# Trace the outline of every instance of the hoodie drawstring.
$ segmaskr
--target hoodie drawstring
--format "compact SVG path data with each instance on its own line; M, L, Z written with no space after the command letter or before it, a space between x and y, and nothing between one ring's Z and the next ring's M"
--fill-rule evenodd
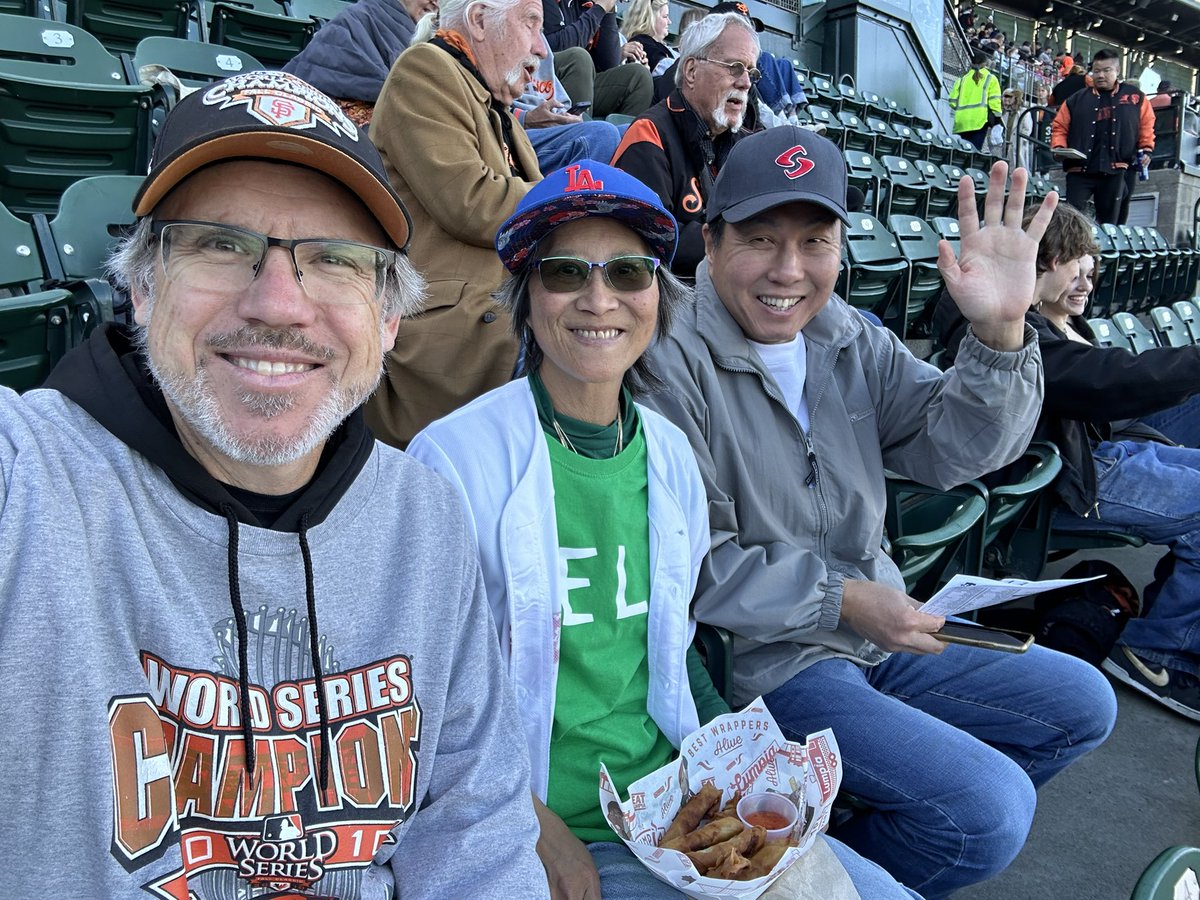
M220 508L226 519L228 528L228 575L230 600L234 615L238 644L238 662L239 700L247 773L250 783L254 780L256 761L249 690L248 659L248 632L245 613L241 602L238 557L239 524L234 508L229 504L222 504ZM304 567L310 650L320 723L321 747L319 767L319 783L322 793L328 790L330 734L322 668L319 651L319 634L316 616L315 591L311 554L307 538L308 514L304 512L301 516L298 536Z

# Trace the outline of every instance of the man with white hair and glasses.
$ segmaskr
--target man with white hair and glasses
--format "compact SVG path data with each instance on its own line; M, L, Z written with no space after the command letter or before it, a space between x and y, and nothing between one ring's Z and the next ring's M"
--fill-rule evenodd
M754 26L746 16L733 12L708 15L684 31L675 77L676 89L631 124L614 156L613 165L629 173L653 189L680 224L680 241L672 270L678 275L691 278L704 255L703 226L705 204L721 166L742 134L742 126L749 106L751 86L761 78L755 65L761 51Z
M311 896L351 898L548 895L535 847L539 829L529 804L529 767L513 700L504 678L473 542L460 503L447 484L407 456L373 440L358 408L375 386L400 316L420 307L424 284L404 255L412 224L373 147L332 100L286 72L250 72L195 92L176 106L162 128L149 174L133 202L139 222L110 265L133 299L135 326L104 325L55 369L45 388L19 396L0 388L0 611L0 701L5 711L0 771L11 786L0 838L21 864L0 869L0 896L188 897Z
M426 41L427 22L423 19L412 45L396 61L378 99L369 132L384 161L389 179L413 215L414 235L409 256L429 282L429 301L420 317L402 319L395 345L387 355L386 378L367 408L368 422L380 439L403 448L419 429L510 379L517 360L517 343L490 297L505 275L492 245L498 228L541 175L534 147L509 109L530 82L546 52L542 36L542 0L446 0L439 5L436 34Z

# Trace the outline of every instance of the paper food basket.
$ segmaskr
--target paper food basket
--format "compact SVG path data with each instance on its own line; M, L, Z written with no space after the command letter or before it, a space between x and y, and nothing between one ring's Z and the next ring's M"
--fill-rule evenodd
M599 801L613 830L657 878L691 897L751 900L764 892L783 872L798 861L828 824L832 804L841 780L840 754L831 729L808 736L804 744L787 741L759 697L740 712L720 716L685 738L679 758L630 784L628 801L618 797L605 767L600 770ZM659 848L657 844L687 799L708 783L722 789L722 805L738 790L743 794L770 791L788 795L802 812L790 839L792 845L767 876L745 882L702 877L684 853Z

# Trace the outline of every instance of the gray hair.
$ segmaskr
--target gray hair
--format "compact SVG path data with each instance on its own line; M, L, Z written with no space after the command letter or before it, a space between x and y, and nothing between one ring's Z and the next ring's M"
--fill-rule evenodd
M510 275L492 296L496 302L510 313L512 329L518 340L522 362L520 374L524 375L536 369L543 359L543 354L528 323L531 315L530 281L535 275L535 254L530 254L518 271ZM694 301L693 290L672 273L664 264L657 269L656 278L659 291L659 301L656 332L651 344L660 340L668 334L677 315ZM652 369L644 353L624 375L623 384L634 396L663 389L666 385Z
M724 13L707 15L687 28L682 34L679 50L679 65L676 70L675 83L678 88L684 84L685 63L688 58L705 58L711 48L723 34L728 27L741 27L750 35L754 43L756 60L761 53L761 46L753 25L747 18L739 13Z
M448 29L464 33L466 24L471 8L476 5L482 5L487 11L486 21L489 26L497 26L517 4L520 0L442 0L437 11L429 13L422 17L418 23L410 45L429 41L439 29Z
M121 240L106 263L107 274L118 287L131 294L135 292L144 297L154 297L156 270L159 255L151 231L152 217L144 216L138 222L133 232ZM387 266L381 297L381 320L399 315L406 316L413 315L423 307L426 295L426 282L403 253L397 253L394 264Z

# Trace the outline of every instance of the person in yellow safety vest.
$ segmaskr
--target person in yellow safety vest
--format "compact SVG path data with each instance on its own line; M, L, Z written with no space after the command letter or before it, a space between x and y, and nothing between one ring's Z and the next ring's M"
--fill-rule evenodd
M976 50L971 59L972 68L955 82L949 96L949 104L954 113L953 131L970 141L977 149L981 149L989 124L999 120L1001 113L1001 92L998 78L986 68L988 53Z

